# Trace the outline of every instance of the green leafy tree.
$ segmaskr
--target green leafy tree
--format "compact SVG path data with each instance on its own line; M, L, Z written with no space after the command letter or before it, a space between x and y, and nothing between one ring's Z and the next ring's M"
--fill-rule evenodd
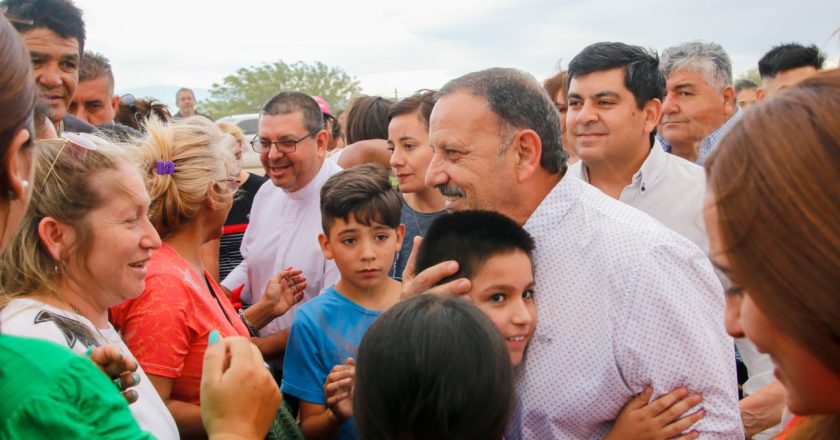
M362 91L358 80L337 67L331 67L319 62L311 64L300 62L289 64L282 61L239 69L235 74L228 76L220 83L214 83L210 91L210 97L201 103L201 110L215 118L235 114L258 112L264 103L281 91L300 91L308 94L320 96L328 102L333 110L346 107L350 100Z
M734 76L736 81L743 79L747 79L751 80L760 86L761 84L761 78L757 68L753 68Z

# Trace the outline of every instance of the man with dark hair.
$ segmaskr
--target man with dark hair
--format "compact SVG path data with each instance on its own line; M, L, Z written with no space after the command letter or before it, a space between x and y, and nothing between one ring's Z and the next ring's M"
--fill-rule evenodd
M666 48L662 53L660 68L666 78L666 95L663 101L663 114L659 127L659 138L666 151L701 165L707 156L713 151L726 129L737 121L740 115L735 104L735 92L733 86L731 63L729 56L723 48L716 43L693 41Z
M134 136L140 137L141 133L133 128L114 122L115 116L119 107L120 99L114 92L114 77L109 60L102 54L85 50L80 66L78 86L68 111L79 119L95 126L114 139L124 141Z
M665 80L659 69L659 60L656 54L639 47L621 43L606 42L589 45L569 63L570 85L567 99L568 107L567 119L568 137L582 161L569 167L569 174L590 183L609 196L645 212L707 251L708 247L705 229L700 221L705 189L705 175L702 167L665 152L654 135L662 110Z
M262 108L258 124L258 135L250 143L257 152L270 181L263 184L255 196L250 215L250 222L243 238L241 249L243 260L222 282L223 286L232 290L242 286L242 299L247 303L254 303L261 298L268 283L277 273L289 267L301 269L306 279L303 303L316 296L320 291L336 282L338 278L338 270L333 262L326 260L319 246L318 237L321 232L320 190L329 177L342 170L335 163L324 160L328 135L324 129L323 115L316 101L308 95L300 92L282 92L269 100ZM284 350L289 329L296 307L267 325L260 332L263 337L281 332L281 340L271 348Z
M762 100L774 96L786 88L790 87L811 76L822 69L825 60L825 56L816 45L806 46L795 43L776 45L759 60L758 67L762 82L762 87L758 93L758 99Z
M96 131L93 126L70 115L67 111L77 87L79 65L83 52L85 40L85 29L81 10L68 0L6 0L1 4L8 9L8 13L20 19L13 23L30 52L35 80L40 96L51 108L50 119L56 126L56 130L60 133L64 131L92 133Z
M756 103L758 100L757 96L758 86L754 81L747 79L742 79L737 81L736 80L734 87L736 95L736 103L738 108L742 110Z
M425 184L437 187L447 199L447 207L452 210L481 209L498 211L524 226L535 240L534 264L536 285L541 293L535 296L540 321L517 376L521 404L510 430L511 439L594 438L604 436L626 402L650 385L659 394L681 385L703 395L706 417L694 426L706 438L743 438L738 410L732 341L721 324L724 308L723 290L708 259L699 248L643 212L614 200L577 178L565 178L566 156L561 144L559 116L551 99L533 77L512 69L492 69L463 75L442 88L430 119L430 143L434 151ZM416 274L410 265L403 274L404 296L429 291L458 296L471 290L470 280L458 279L433 287L438 281L457 272L458 264L444 261Z
M195 116L202 116L208 119L213 119L206 115L198 112L195 110L196 100L193 90L183 87L176 92L176 105L179 110L173 117L175 119L180 119Z

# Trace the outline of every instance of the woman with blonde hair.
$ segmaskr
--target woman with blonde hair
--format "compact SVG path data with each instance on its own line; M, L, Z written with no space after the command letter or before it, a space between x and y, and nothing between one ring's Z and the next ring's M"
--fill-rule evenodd
M228 145L234 156L236 166L239 171L237 177L240 181L240 185L227 218L224 224L221 238L209 241L202 248L202 258L204 263L211 275L218 282L225 278L243 259L240 249L243 237L249 223L249 216L255 195L264 182L268 181L267 177L254 174L242 169L242 156L246 143L243 132L238 126L228 123L217 123L218 127L232 138Z
M64 133L61 140L41 143L35 169L35 190L21 227L4 255L0 274L5 305L0 313L4 333L52 340L82 355L103 344L116 344L128 351L116 330L108 321L108 308L142 293L146 266L152 251L160 246L160 239L146 217L148 197L142 178L134 166L113 146L98 138ZM139 425L159 438L178 438L178 432L172 417L140 367L130 381L136 383L131 410Z
M767 352L775 364L775 376L786 386L786 406L797 416L780 438L793 439L840 439L840 295L840 157L840 71L834 70L818 74L772 99L753 107L723 138L716 151L705 162L708 178L707 202L704 215L709 235L712 262L731 279L732 285L727 290L727 329L734 337L747 336L761 352Z
M201 419L199 394L204 355L211 332L216 331L223 337L248 335L281 314L302 298L302 289L292 289L296 281L282 271L259 303L244 313L237 314L222 290L205 269L201 260L201 245L219 237L238 185L237 170L231 153L225 144L225 135L211 122L201 117L191 117L165 125L153 119L146 125L148 137L134 150L146 175L151 201L148 216L164 242L149 260L143 294L112 309L110 316L173 415L182 437L205 435Z

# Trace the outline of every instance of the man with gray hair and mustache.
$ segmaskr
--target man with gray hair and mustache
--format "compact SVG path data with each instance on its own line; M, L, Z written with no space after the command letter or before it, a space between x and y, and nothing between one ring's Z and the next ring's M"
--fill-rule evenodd
M666 151L701 165L714 148L724 132L730 126L740 117L735 101L736 95L733 85L731 62L725 50L717 43L695 41L683 43L667 48L662 52L660 68L666 77L666 95L662 105L663 116L659 125L659 138Z
M447 210L480 209L498 211L522 225L535 238L534 264L537 293L534 298L541 318L516 377L520 405L506 439L586 439L602 437L609 431L625 403L650 385L658 395L681 385L701 395L704 418L691 428L707 439L744 439L738 410L733 345L723 326L724 300L722 288L707 257L697 246L644 213L605 195L601 190L567 174L566 155L562 145L558 111L550 97L532 76L512 69L490 69L457 77L442 88L431 115L429 140L434 153L426 175L426 186L439 188L446 197ZM412 257L403 275L404 297L426 292L459 296L470 290L470 280L462 278L436 285L459 270L457 262L446 261L415 274Z

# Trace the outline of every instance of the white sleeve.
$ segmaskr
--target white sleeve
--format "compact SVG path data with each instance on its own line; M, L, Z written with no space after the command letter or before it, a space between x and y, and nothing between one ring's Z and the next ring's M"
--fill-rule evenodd
M722 287L707 257L696 247L680 240L656 246L646 260L640 262L635 281L627 286L621 323L617 328L619 345L616 350L617 359L628 386L634 393L640 393L648 384L654 388L654 397L667 393L680 385L702 395L706 416L692 428L701 432L702 438L721 439L744 438L738 400L733 339L726 334L724 323L724 299Z

